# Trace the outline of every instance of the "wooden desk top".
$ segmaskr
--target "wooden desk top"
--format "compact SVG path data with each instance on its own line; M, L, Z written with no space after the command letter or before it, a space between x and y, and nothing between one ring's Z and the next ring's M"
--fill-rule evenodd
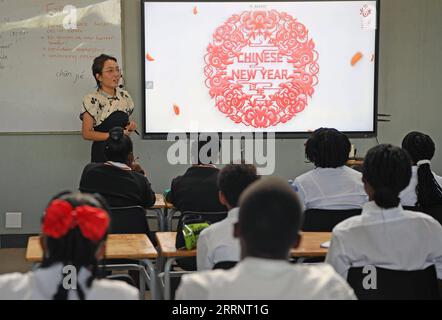
M155 203L150 209L163 209L165 208L170 209L174 209L174 208L173 204L167 202L162 194L155 194L156 198L156 202Z
M300 246L296 249L291 249L291 257L325 257L327 253L328 249L319 247L321 244L331 239L331 233L327 232L303 232ZM176 232L157 232L156 235L160 249L160 254L165 257L196 257L196 249L192 250L177 250L175 247Z
M364 159L360 158L362 159L355 158L357 159L349 159L346 164L347 166L351 166L356 165L362 166L364 162Z
M161 255L165 257L196 257L196 249L192 250L177 250L175 246L176 236L176 232L156 232L156 239L157 237L159 248L160 246Z
M322 248L319 246L323 243L331 240L332 234L331 232L302 232L302 237L301 242L299 247L291 250L290 255L293 257L326 257L328 250L327 248Z
M106 243L105 259L132 259L136 260L147 259L155 259L158 255L155 248L145 234L112 234L108 236ZM26 253L26 260L30 262L42 262L43 254L40 244L39 236L29 237Z

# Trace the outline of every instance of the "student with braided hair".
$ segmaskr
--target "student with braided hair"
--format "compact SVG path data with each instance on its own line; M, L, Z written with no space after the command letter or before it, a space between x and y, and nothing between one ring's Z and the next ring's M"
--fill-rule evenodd
M294 181L292 187L298 194L305 209L321 209L336 210L357 209L362 207L367 201L367 196L364 190L360 173L350 168L345 165L348 160L351 147L350 141L346 135L333 128L320 128L315 130L307 141L305 147L305 152L308 160L315 164L315 169L309 171L297 177Z
M435 152L435 145L430 136L420 132L409 132L402 141L402 148L406 150L410 156L412 161L412 174L410 183L404 191L400 195L402 205L407 206L414 206L422 208L429 208L438 205L442 205L442 178L431 171L430 164Z
M138 290L123 282L103 279L98 279L98 261L104 257L105 243L110 222L105 202L101 197L78 193L62 193L53 198L47 207L42 222L42 229L41 244L44 254L43 262L39 269L24 274L14 273L0 276L0 300L134 300L138 299ZM70 281L65 281L66 271L74 272L75 276L71 274Z
M434 219L425 213L404 210L400 204L399 194L409 183L411 175L411 162L406 150L391 145L383 144L370 149L365 158L363 166L363 182L370 201L364 205L361 215L350 218L340 223L334 228L330 247L325 262L331 264L342 277L346 278L350 267L364 267L368 265L394 270L412 271L425 269L431 265L435 265L438 279L442 279L442 226Z

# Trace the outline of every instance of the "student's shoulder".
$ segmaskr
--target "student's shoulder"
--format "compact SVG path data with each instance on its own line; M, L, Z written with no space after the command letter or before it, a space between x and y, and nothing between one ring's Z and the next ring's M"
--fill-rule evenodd
M438 221L428 214L421 212L418 211L404 210L404 215L411 219L418 219L424 223L442 230L442 226L441 225Z
M94 280L92 288L89 294L88 299L93 300L139 300L139 293L137 289L124 282L120 281L104 279Z
M354 228L360 227L363 223L363 217L362 215L358 215L349 218L339 223L332 229L333 235L342 234L347 232L351 232Z
M83 170L83 174L86 174L92 171L98 170L106 165L102 164L103 163L90 163L86 165Z
M183 286L190 286L204 288L210 288L217 284L218 284L224 280L229 278L229 274L231 270L224 270L219 269L215 270L207 270L185 275L182 278L182 282Z
M11 299L19 299L23 294L23 292L29 288L30 280L30 274L28 273L25 274L21 273L10 273L8 274L0 275L0 300Z
M354 299L355 297L353 291L346 281L337 273L331 265L324 263L318 264L301 266L306 274L305 279L309 280L315 283L312 287L317 289L315 290L321 294L329 295L329 299Z
M311 180L316 174L317 176L317 171L313 170L310 170L296 177L294 181L295 185L296 183L300 184L305 183L305 182Z
M344 165L343 168L344 172L345 172L350 175L354 177L360 178L362 177L362 173L348 166Z

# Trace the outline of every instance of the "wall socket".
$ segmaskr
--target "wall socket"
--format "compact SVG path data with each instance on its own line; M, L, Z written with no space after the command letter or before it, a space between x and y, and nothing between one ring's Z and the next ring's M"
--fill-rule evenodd
M5 216L6 216L5 222L6 220L5 227L8 228L22 228L22 213L20 212L7 212Z

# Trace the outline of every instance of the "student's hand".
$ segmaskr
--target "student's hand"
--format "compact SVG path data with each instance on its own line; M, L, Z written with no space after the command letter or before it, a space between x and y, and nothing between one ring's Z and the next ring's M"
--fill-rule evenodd
M130 166L133 171L138 172L146 176L146 172L145 171L141 166L140 164L136 162L132 162L132 164Z
M137 129L137 125L134 121L130 121L128 125L127 125L125 129L126 129L131 132L135 131Z

